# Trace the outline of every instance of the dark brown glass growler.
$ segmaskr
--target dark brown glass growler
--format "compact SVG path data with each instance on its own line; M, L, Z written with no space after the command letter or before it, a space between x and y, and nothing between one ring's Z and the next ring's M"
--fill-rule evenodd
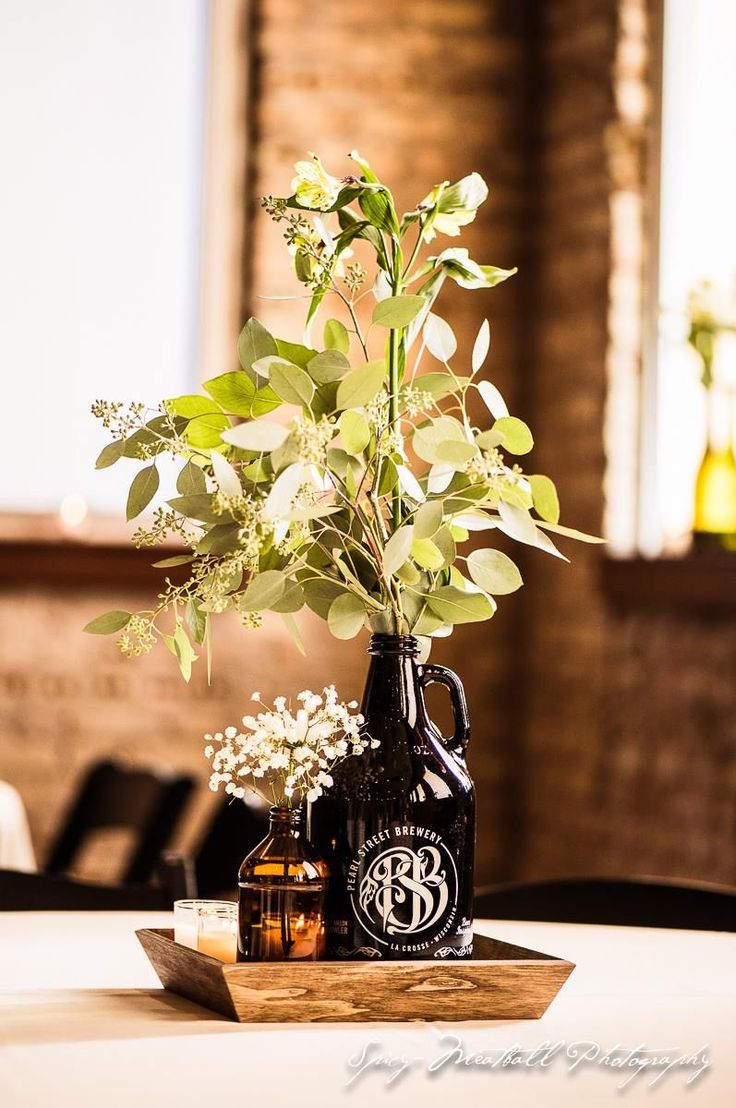
M472 914L475 819L474 789L463 758L470 734L464 690L458 676L441 666L418 664L419 643L411 636L376 634L370 644L371 661L362 707L368 734L381 742L377 748L347 759L333 771L334 786L309 807L309 839L331 868L325 912L328 957L345 959L378 958L400 960L456 958L472 954ZM428 717L423 690L434 681L448 687L452 700L456 727L454 735L446 740Z

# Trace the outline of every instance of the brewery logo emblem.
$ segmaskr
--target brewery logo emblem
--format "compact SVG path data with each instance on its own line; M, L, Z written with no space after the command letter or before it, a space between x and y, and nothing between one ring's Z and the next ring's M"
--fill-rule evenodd
M392 950L410 953L426 950L447 935L456 921L458 882L454 858L438 833L415 825L395 825L368 838L358 849L348 871L348 888L354 913L364 929L376 942Z

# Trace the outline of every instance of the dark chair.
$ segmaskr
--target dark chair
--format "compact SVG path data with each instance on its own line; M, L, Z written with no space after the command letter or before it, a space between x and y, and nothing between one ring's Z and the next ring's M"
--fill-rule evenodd
M9 870L0 870L0 911L142 911L171 910L173 903L172 893L168 889L149 886L119 886L115 887L93 884L45 874L35 874Z
M694 930L736 931L736 889L725 886L651 878L572 878L565 879L483 887L476 891L474 906L475 915L480 918L615 925Z
M254 807L241 801L227 800L218 807L200 843L194 859L198 895L207 898L230 892L237 887L237 874L244 857L265 837L268 827L268 808Z
M232 896L237 886L237 873L244 858L264 837L268 828L268 809L255 807L239 801L225 800L216 810L193 857L173 852L165 852L161 857L157 871L160 881L177 890L177 899L194 897L225 898Z
M107 759L92 766L49 853L45 868L47 874L60 875L69 870L86 841L97 831L104 828L125 828L135 832L135 841L121 876L122 884L145 884L154 874L159 857L169 841L194 785L193 777L186 775L130 767Z

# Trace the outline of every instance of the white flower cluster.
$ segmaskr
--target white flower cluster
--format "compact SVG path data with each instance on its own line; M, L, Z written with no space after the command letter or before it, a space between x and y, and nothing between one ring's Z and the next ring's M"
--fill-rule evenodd
M223 784L227 793L242 800L246 787L262 793L261 785L267 786L270 795L266 797L275 804L291 806L294 798L314 800L334 783L330 773L337 763L350 756L362 754L366 749L379 747L379 742L361 733L363 716L352 711L358 706L355 700L346 704L339 701L334 686L327 686L319 696L306 689L295 698L302 705L292 714L284 697L275 698L272 710L263 705L264 711L255 716L243 716L243 731L231 725L224 732L206 736L205 756L213 762L209 788L216 792ZM254 693L251 699L260 702L260 693Z

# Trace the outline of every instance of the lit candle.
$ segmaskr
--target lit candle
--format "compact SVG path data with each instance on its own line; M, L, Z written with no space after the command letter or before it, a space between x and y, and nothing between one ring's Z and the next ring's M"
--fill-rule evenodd
M234 932L212 931L198 934L197 947L199 951L223 962L236 963L236 936Z

